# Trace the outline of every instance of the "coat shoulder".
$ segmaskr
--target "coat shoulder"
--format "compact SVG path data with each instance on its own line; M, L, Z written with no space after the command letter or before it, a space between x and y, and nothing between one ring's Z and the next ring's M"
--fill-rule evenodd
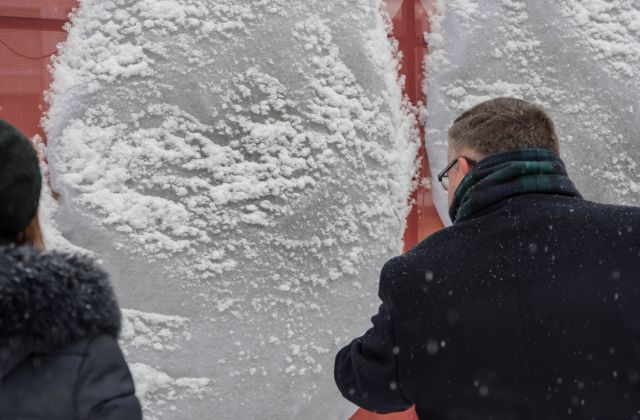
M0 305L0 335L10 337L18 337L34 349L38 350L62 348L83 339L105 333L117 338L121 324L121 316L117 301L107 275L94 261L84 256L54 252L41 252L28 247L11 247L0 247L0 293L3 297L3 305Z

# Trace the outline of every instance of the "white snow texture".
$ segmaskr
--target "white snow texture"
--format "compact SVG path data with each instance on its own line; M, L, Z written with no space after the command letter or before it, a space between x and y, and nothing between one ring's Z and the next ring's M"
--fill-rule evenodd
M570 0L564 1L542 0L433 0L436 12L432 14L432 34L428 35L431 51L426 63L427 77L426 89L428 98L426 141L433 177L446 165L446 149L447 131L453 121L460 113L479 102L499 96L512 96L541 103L554 119L560 139L561 153L578 188L587 199L609 203L640 205L640 173L637 166L640 155L640 121L637 100L640 94L640 3L634 0ZM434 197L441 218L448 221L446 194L438 183L434 183Z
M416 135L412 111L401 97L394 52L376 0L310 0L302 2L279 0L82 0L55 65L50 110L46 123L53 188L61 194L59 205L50 200L43 203L48 240L56 246L86 248L100 257L111 274L126 312L122 341L148 419L294 419L345 419L352 408L337 394L332 377L333 356L338 348L368 327L367 317L375 312L377 275L384 260L401 251L401 239L415 165ZM434 176L446 163L446 131L458 113L485 99L508 94L541 103L555 119L569 173L587 198L612 203L640 204L638 97L640 93L640 7L632 0L538 0L424 0L431 13L430 55L427 60L427 146ZM445 192L434 182L434 197L442 220L448 220Z
M99 257L112 276L120 301L126 310L122 341L148 419L344 419L354 408L340 397L332 379L334 352L369 326L368 317L376 312L378 271L386 260L402 251L402 235L412 186L418 138L413 111L403 98L397 75L398 60L377 0L310 0L298 3L279 0L82 0L53 69L54 81L49 97L51 107L46 119L52 187L61 196L49 229L56 245L84 247Z

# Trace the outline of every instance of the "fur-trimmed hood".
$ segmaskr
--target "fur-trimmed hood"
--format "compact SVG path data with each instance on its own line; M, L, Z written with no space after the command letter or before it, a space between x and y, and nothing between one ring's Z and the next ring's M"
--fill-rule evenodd
M10 355L30 350L55 350L97 334L105 333L117 338L121 325L121 314L107 275L94 261L87 257L56 252L42 252L28 247L0 246L0 357L1 374Z

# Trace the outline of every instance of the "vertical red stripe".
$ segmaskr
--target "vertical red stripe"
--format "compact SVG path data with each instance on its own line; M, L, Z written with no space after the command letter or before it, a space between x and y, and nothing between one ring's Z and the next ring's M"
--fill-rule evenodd
M427 100L424 93L423 86L425 70L424 63L428 48L423 34L430 31L429 15L420 0L391 0L388 5L392 12L396 8L391 5L400 1L402 5L392 17L393 29L393 36L399 41L399 47L402 57L400 75L405 77L405 94L413 105L425 105ZM419 185L410 198L414 204L407 219L404 241L405 251L413 247L425 238L443 227L434 205L429 183L430 177L430 170L424 143L422 141L418 154L421 161L419 172ZM419 122L420 139L425 139L425 127Z
M428 48L423 34L430 31L429 16L420 0L387 0L387 6L392 19L393 27L392 36L398 40L400 51L402 55L400 75L405 77L405 84L404 93L411 103L418 106L426 104L427 99L422 88L425 73L424 63ZM418 176L419 180L419 186L412 194L411 199L413 203L410 213L407 219L404 241L405 252L425 238L443 227L434 205L430 188L425 184L425 180L430 180L430 171L424 142L422 142L417 155L421 160ZM361 409L350 420L417 420L416 409L412 408L406 412L386 415L375 414ZM425 139L425 127L419 122L420 139Z

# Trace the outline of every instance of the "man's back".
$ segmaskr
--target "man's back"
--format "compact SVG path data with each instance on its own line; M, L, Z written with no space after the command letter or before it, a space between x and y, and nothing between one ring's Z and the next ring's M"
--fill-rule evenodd
M406 254L390 261L383 270L380 287L392 333L378 341L390 346L395 359L382 363L387 370L396 370L395 376L382 375L378 364L375 379L385 381L378 389L394 391L394 409L374 391L358 396L352 384L341 388L345 396L368 408L391 412L403 405L415 404L421 419L640 419L640 252L640 208L601 205L577 198L545 194L523 194L500 202L469 219L433 235ZM341 352L337 358L336 377L353 384L353 373L340 374L345 358L358 357L352 351L351 356ZM353 365L364 372L371 358L365 357Z
M370 329L341 350L336 357L335 378L342 395L362 407L384 413L403 410L414 404L421 420L488 420L623 419L640 420L640 208L602 205L584 200L567 173L552 119L540 106L515 98L496 98L476 104L455 119L448 133L448 164L436 177L448 193L449 213L454 226L435 233L406 254L386 263L381 274L379 294L382 303Z

